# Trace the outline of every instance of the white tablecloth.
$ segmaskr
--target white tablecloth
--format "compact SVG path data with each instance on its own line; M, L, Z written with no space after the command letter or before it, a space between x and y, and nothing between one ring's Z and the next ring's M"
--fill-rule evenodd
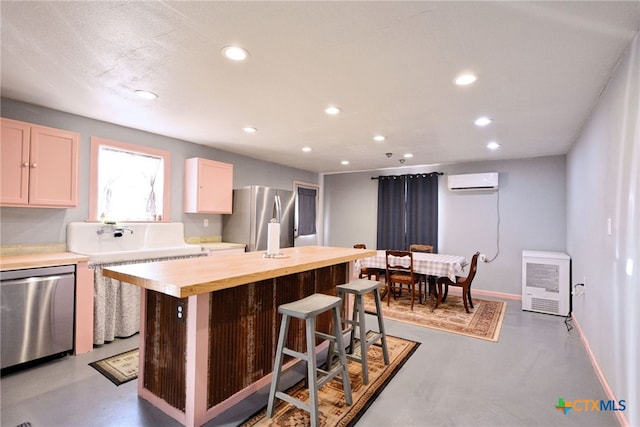
M440 277L448 277L454 282L456 275L461 276L465 276L463 269L468 264L468 260L464 256L415 252L413 253L414 265L414 273L422 274ZM384 250L378 250L376 256L361 259L357 260L355 265L356 273L358 273L362 267L386 269L386 256ZM404 265L408 266L408 262Z

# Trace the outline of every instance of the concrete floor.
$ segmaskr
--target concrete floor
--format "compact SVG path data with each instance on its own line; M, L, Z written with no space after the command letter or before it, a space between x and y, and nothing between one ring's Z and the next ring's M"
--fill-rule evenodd
M521 311L520 301L509 301L499 342L495 343L390 321L386 322L388 334L413 340L423 343L356 424L360 426L618 426L614 412L583 412L571 411L565 415L554 408L559 398L599 400L607 398L595 374L576 330L568 332L562 317ZM4 376L0 381L1 426L13 427L29 421L33 427L118 426L176 426L180 424L137 397L137 380L117 387L87 364L138 346L138 336L113 342L84 355L67 357L22 372ZM266 404L268 390L262 390L209 422L206 426L235 426Z

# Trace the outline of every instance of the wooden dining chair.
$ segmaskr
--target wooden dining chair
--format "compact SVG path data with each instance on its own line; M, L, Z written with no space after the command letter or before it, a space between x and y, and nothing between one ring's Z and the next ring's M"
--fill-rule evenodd
M476 252L473 256L470 265L469 272L467 277L462 277L456 276L456 281L454 282L447 277L441 277L437 279L438 294L443 296L438 298L434 310L441 302L445 302L448 292L448 286L458 286L462 287L462 293L464 306L467 313L469 313L468 303L473 309L473 305L470 291L472 282L476 274L478 258L481 252ZM443 284L444 286L444 294L442 288Z
M359 274L359 278L367 277L370 281L373 277L375 281L379 281L383 270L369 267L362 267ZM355 244L353 247L356 249L366 249L366 244Z
M409 251L386 250L387 304L388 306L390 302L391 293L395 291L395 285L398 284L399 286L406 285L411 288L411 310L413 310L416 290L416 285L418 288L418 295L420 304L422 304L422 295L419 275L414 274L413 265L413 253ZM394 298L396 297L394 292Z
M421 286L424 284L425 292L425 299L427 295L431 295L432 293L436 294L436 278L437 277L423 274L420 274ZM414 244L410 244L409 251L414 252L433 253L433 245ZM437 299L437 294L435 296Z
M409 248L410 252L420 252L433 253L433 246L429 245L415 244L411 244Z

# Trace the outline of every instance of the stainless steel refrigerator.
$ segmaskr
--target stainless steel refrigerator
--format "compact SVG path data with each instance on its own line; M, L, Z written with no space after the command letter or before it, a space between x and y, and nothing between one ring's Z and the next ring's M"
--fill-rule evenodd
M233 190L233 203L232 214L223 216L223 228L222 237L224 242L242 243L246 244L246 252L267 250L267 233L268 225L272 218L276 218L280 224L280 248L292 247L294 243L294 216L295 200L293 191L283 190L260 186L251 186Z

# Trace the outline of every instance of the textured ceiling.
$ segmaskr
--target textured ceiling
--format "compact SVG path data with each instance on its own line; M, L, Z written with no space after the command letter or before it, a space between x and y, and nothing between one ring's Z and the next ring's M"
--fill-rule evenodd
M404 166L548 155L566 153L626 47L640 27L640 2L595 1L511 2L170 2L1 2L1 96L226 150L240 154L316 172L336 172L401 166L397 160L407 151L415 155ZM223 47L235 43L249 50L250 58L241 64L228 61L219 53ZM477 83L462 88L451 82L463 70L478 74ZM159 94L158 100L139 100L132 91L142 88ZM472 121L483 114L496 120L486 128L476 128ZM344 112L335 118L322 112L327 105L338 105ZM497 152L485 149L491 139L502 144ZM382 144L371 139L378 132L388 137ZM243 126L257 127L258 133L245 134ZM300 151L305 145L313 148L309 154Z

